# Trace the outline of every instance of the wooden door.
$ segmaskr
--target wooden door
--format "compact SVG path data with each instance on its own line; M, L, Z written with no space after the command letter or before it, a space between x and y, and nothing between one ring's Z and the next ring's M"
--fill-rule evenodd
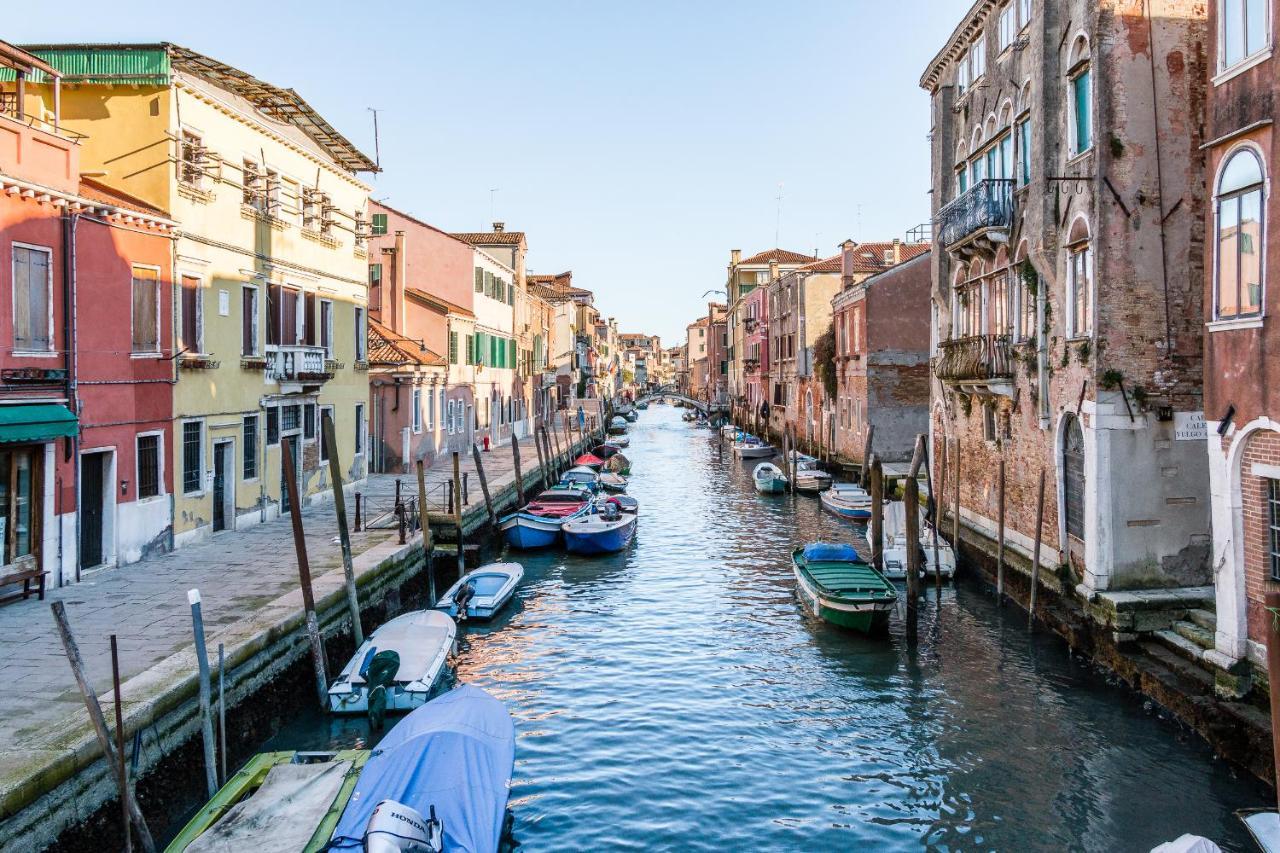
M1085 467L1083 435L1079 420L1073 416L1069 416L1064 428L1063 457L1064 487L1064 508L1067 534L1083 541L1085 533Z

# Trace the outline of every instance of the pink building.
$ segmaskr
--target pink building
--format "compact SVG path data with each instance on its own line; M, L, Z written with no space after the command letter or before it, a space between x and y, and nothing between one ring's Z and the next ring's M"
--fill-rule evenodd
M768 287L758 287L744 297L743 310L744 314L743 323L745 334L742 353L746 404L751 415L766 415L762 408L768 399L770 362L768 340Z

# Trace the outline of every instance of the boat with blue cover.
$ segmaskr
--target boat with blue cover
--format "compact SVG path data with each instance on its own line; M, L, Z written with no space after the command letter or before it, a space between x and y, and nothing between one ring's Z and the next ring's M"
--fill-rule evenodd
M613 553L624 550L633 540L638 520L638 513L622 511L621 506L610 499L598 503L595 513L565 522L563 528L566 549L571 553L590 555Z
M564 521L583 515L590 511L592 493L591 489L575 485L564 485L545 490L518 511L501 518L499 526L510 546L524 550L548 547L558 543L562 537L561 527Z
M463 576L436 601L435 608L461 621L473 619L478 620L490 620L511 598L524 574L522 565L513 562L487 564Z
M893 584L859 555L853 546L845 544L813 543L793 551L792 557L798 595L805 607L817 617L836 625L867 633L877 633L887 628L889 616L896 603L897 591Z

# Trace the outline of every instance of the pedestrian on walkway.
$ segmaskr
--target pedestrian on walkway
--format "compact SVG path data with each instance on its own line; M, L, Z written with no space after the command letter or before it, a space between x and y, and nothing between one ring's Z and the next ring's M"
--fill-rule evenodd
M579 405L577 412L577 417L579 432L580 434L582 432L585 424L585 414L583 406Z

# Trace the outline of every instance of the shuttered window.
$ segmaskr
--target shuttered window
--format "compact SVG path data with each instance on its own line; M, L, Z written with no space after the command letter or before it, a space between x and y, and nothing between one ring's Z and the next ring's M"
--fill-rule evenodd
M132 352L137 353L157 353L159 349L158 321L159 283L159 275L157 270L140 267L134 267L132 271Z
M242 290L242 356L252 356L258 354L258 292L255 287L244 286Z
M304 313L304 343L309 346L316 345L317 337L316 333L317 321L317 303L316 294L309 292L305 294Z
M380 214L374 213L371 218L371 235L376 236L387 235L387 214Z
M52 322L51 305L51 250L13 245L14 315L14 350L29 352L46 352L52 350L51 327Z
M476 293L480 293L484 291L485 277L484 279L485 274L483 268L476 267L474 270L474 288Z
M201 282L197 277L183 275L180 280L181 296L182 348L191 353L203 353Z
M448 340L448 349L449 363L454 365L458 364L458 333L450 330Z

